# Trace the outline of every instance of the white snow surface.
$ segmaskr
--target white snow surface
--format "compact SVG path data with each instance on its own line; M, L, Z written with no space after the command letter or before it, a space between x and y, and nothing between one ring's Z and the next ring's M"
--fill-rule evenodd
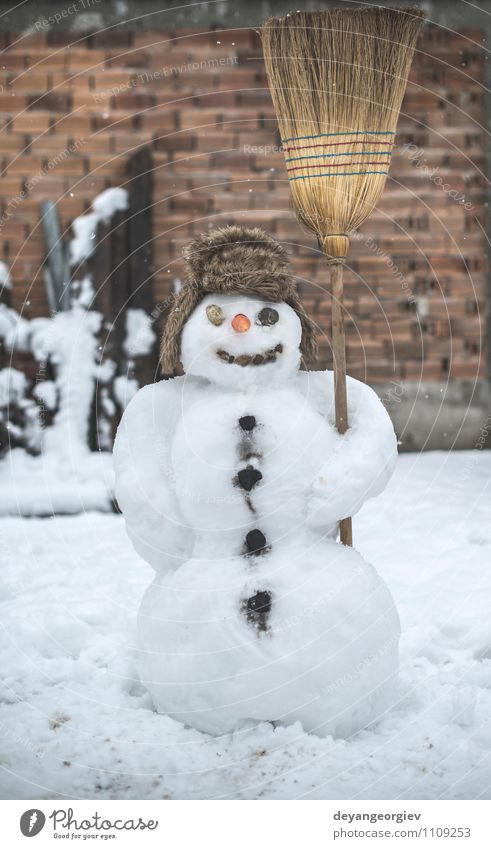
M56 372L55 382L38 382L36 389L44 401L53 402L57 397L59 404L53 424L42 431L42 454L33 457L19 447L11 451L0 461L0 515L46 515L53 512L74 513L89 509L110 509L114 476L109 452L94 453L89 450L87 441L94 386L101 377L101 371L98 361L98 341L96 336L102 318L98 313L86 310L74 304L70 310L58 313L50 318L38 318L29 322L30 343L40 364L50 357Z
M143 356L149 354L156 340L156 334L152 327L152 323L151 319L142 308L128 308L126 312L126 336L124 342L124 350L128 357Z
M365 559L374 564L395 598L402 624L400 679L393 706L376 725L343 740L306 734L299 723L281 728L263 722L221 737L208 736L155 712L135 673L135 617L143 594L152 576L152 569L137 557L126 537L122 516L95 513L52 519L1 518L2 561L2 689L0 707L1 796L7 798L254 798L279 799L490 798L491 794L491 538L489 495L491 476L491 452L409 454L399 458L395 474L382 495L364 505L354 522L355 545Z
M101 219L107 222L116 212L127 209L129 199L127 190L120 187L112 187L103 191L93 200L92 205L93 209Z
M5 349L9 351L14 348L18 348L25 351L29 345L29 336L30 322L23 318L14 310L8 307L4 304L0 302L0 340L4 341Z
M128 377L127 375L119 375L114 378L113 387L115 397L123 410L124 410L129 402L137 392L139 387L136 379Z
M0 407L8 407L9 404L20 401L24 397L27 386L27 379L24 373L15 368L5 368L0 370Z
M53 514L74 514L87 510L111 511L111 505L114 477L110 452L71 451L71 444L60 444L60 451L50 451L34 456L30 455L22 448L16 448L8 452L0 463L0 516L45 516Z
M12 289L12 284L8 267L3 261L0 261L0 288L6 287L6 289Z
M92 210L73 220L72 225L73 237L70 242L70 262L72 266L85 260L92 254L96 243L96 233L98 224L102 221L107 222L117 212L128 208L128 192L120 187L113 187L102 192L92 201Z

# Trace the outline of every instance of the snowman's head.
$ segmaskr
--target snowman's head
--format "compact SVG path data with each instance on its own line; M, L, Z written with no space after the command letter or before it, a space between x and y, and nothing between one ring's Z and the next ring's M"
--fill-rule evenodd
M218 383L233 385L240 379L254 382L284 379L298 368L300 357L306 367L314 363L316 350L316 329L300 299L286 252L280 244L260 229L230 225L199 236L183 251L188 267L187 278L176 294L165 325L161 349L161 363L164 374L173 375L183 367L186 373L201 376Z
M251 296L213 293L206 296L194 310L183 328L181 343L181 359L186 374L202 377L221 385L238 386L244 383L280 382L285 380L298 369L301 355L300 348L302 329L300 320L294 309L284 302L273 303Z

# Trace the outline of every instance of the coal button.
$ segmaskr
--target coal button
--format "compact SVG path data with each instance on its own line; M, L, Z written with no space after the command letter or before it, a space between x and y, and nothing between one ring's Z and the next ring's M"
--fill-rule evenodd
M241 428L246 431L252 431L256 425L256 420L254 416L251 415L247 415L239 418L239 424Z
M266 538L264 534L258 529L254 529L247 533L246 538L246 543L249 553L254 554L258 554L263 552L266 546Z
M268 626L267 622L271 609L272 596L270 591L264 590L262 591L257 591L254 596L248 598L244 605L246 615L249 623L255 626L260 631L268 631Z
M237 477L240 485L243 489L249 492L256 484L256 483L262 479L262 475L260 471L254 468L249 464L245 469L241 469L238 473Z

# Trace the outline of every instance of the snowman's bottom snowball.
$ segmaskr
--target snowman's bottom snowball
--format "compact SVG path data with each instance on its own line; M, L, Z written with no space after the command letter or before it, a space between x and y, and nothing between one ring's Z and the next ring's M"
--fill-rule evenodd
M321 735L348 736L378 719L388 709L398 664L399 619L391 595L378 574L355 550L325 540L308 550L276 550L253 560L241 557L210 561L190 559L175 572L157 578L144 595L139 616L139 664L141 677L151 694L157 710L199 730L213 734L225 733L255 721L300 722L304 729ZM255 627L247 618L243 603L259 591L271 592L271 608L267 618L267 632Z

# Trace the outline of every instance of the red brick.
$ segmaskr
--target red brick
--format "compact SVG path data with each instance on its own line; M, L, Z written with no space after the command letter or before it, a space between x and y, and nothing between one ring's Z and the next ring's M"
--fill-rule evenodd
M197 139L196 134L188 132L182 132L173 132L161 135L154 134L153 139L153 146L156 151L172 153L182 151L191 151L196 149L196 143Z
M177 126L177 122L176 111L172 109L161 109L144 112L139 118L143 131L153 133L156 131L161 133L175 130Z
M235 138L233 132L222 132L216 131L202 130L197 134L198 146L199 151L203 153L212 153L217 154L221 152L226 152L236 150Z
M105 130L109 131L113 134L121 131L126 132L131 129L134 129L135 121L134 116L125 112L118 112L103 108L99 110L88 119L93 132Z
M146 94L138 90L138 87L134 87L132 90L116 94L112 100L111 107L119 110L123 110L127 109L136 112L144 111L156 105L156 100L153 94Z
M87 174L111 175L114 179L119 180L124 179L125 157L121 156L115 156L111 154L106 155L96 154L91 154L87 162Z
M27 104L27 98L24 96L17 96L7 93L0 96L0 110L3 114L14 115L24 110Z
M110 47L132 47L134 39L134 33L128 30L120 29L114 26L112 27L103 29L91 36L90 43L94 48L107 46Z
M90 173L81 177L67 176L63 176L63 184L64 194L72 192L78 198L84 198L86 207L89 207L93 198L107 187L107 178L101 174Z
M36 173L42 168L45 161L43 157L37 157L30 155L25 155L15 158L10 161L7 166L6 172L9 176L13 176L15 174L31 174Z
M70 47L65 54L66 59L65 64L66 68L72 72L79 71L86 69L92 73L96 73L103 72L106 60L107 54L105 50L87 49L83 47L78 42L76 47Z
M1 151L6 161L11 160L16 155L21 155L29 150L29 137L26 135L22 135L2 133L0 142L1 146Z
M29 58L25 54L21 53L16 54L12 53L2 53L2 67L8 72L12 72L16 74L25 70L30 64Z
M237 93L233 91L208 90L210 91L205 91L196 96L193 100L195 107L201 109L215 109L219 112L225 109L229 109L236 106L237 102Z
M112 136L108 133L106 133L97 137L107 145L107 149L114 153L123 154L128 156L133 154L137 148L141 146L141 139L135 137L135 133L119 133ZM90 147L92 149L93 140L91 138Z
M41 178L29 191L29 198L37 197L50 198L56 199L61 196L62 196L64 183L62 173L53 170ZM25 175L28 180L36 175L32 173L28 173Z
M240 96L237 104L247 106L258 105L254 102L244 103L243 96L249 94L252 96L256 91L249 92L249 89L257 89L255 73L255 69L248 69L238 66L235 68L231 66L220 72L220 88L224 90L229 90L238 91ZM268 98L264 98L264 102L271 102L270 96L268 91ZM267 91L266 87L259 91Z
M151 64L152 57L150 51L143 49L134 49L126 51L123 55L119 57L119 64L126 69L147 69ZM116 61L114 58L111 66L115 68Z
M100 108L105 109L105 102L99 103L96 101L91 91L79 89L71 95L71 100L72 108L77 115L90 115L92 116L97 113Z
M192 29L186 30L180 28L178 32L175 35L175 43L179 45L182 49L185 45L186 50L195 50L201 47L210 48L213 43L214 36L215 34L209 31L201 32Z
M150 31L142 31L134 33L134 47L138 48L142 47L146 48L156 42L160 43L163 42L168 42L173 39L173 33L170 31L158 31L152 30Z
M217 40L221 40L223 48L228 49L233 47L238 48L253 48L255 43L255 32L250 28L247 27L239 29L230 29L216 30L215 32Z
M192 109L184 108L179 113L180 129L211 128L215 128L221 124L220 113L215 109Z
M28 99L28 110L57 112L66 113L71 110L71 98L68 94L60 92L52 92L33 94Z
M38 134L49 129L52 117L50 113L42 113L31 110L15 116L12 123L12 132L19 133L23 133Z
M250 87L252 88L249 90L244 90L240 92L239 101L240 106L251 107L253 106L263 108L268 108L271 104L271 96L268 88L263 89Z
M47 32L46 37L46 43L51 46L56 47L64 47L68 45L81 47L82 43L87 50L89 46L87 38L82 38L76 33L70 31L58 29L52 29Z
M35 47L25 50L21 47L16 46L15 50L19 50L22 55L26 57L26 67L33 67L33 73L37 73L38 67L40 72L45 72L47 67L52 68L66 68L67 49L63 49L35 48Z
M48 86L48 74L46 70L36 68L35 70L29 70L19 75L9 75L9 81L6 87L6 93L14 92L16 96L25 95L32 95L33 92L43 92L47 90Z

